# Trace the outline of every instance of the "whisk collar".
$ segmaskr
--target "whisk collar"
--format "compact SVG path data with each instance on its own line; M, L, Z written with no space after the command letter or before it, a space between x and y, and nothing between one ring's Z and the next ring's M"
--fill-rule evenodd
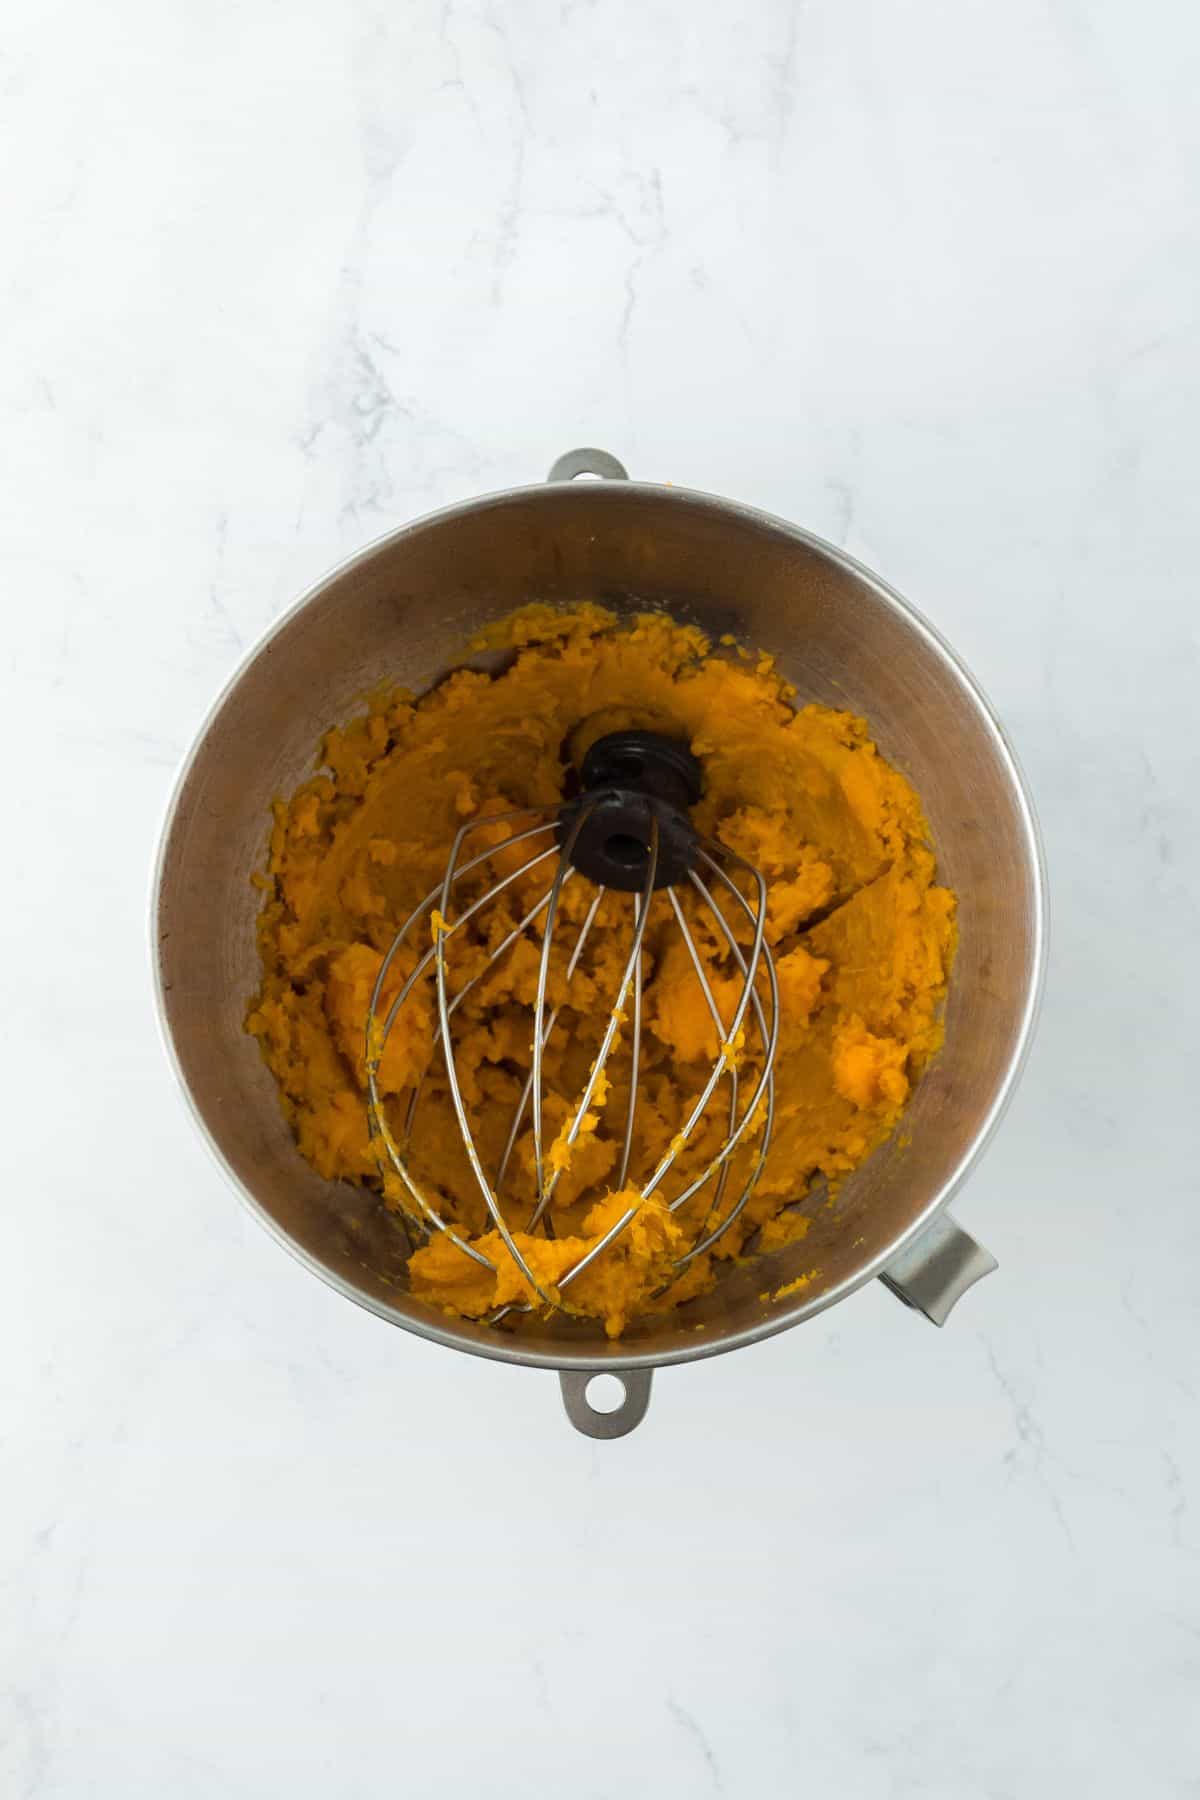
M572 840L570 863L596 885L624 892L641 892L645 883L655 822L658 828L658 854L653 885L657 890L684 881L696 860L697 835L687 811L702 795L701 767L685 743L649 730L630 730L605 734L588 749L580 769L582 791L559 810L557 828L560 844Z

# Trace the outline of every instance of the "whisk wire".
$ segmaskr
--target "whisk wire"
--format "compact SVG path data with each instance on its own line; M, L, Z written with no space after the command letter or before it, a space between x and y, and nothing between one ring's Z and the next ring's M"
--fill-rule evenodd
M543 929L534 1014L532 1049L532 1119L537 1205L536 1219L544 1208L547 1200L543 1151L543 1104L542 1064L545 1045L544 1021L552 935L560 896L570 865L571 854L582 830L594 808L585 806L575 817L569 828L552 888ZM463 1123L464 1134L469 1128Z
M640 1066L642 1011L643 947L639 932L644 934L643 913L648 912L648 905L639 894L634 896L635 954L632 988L631 1053L629 1086L622 1148L617 1178L618 1191L625 1187L630 1163L638 1093L638 1081Z
M675 891L670 889L669 900L715 1029L718 1045L726 1043L726 1030L696 945ZM727 1160L721 1167L715 1191L701 1227L701 1234L706 1230L710 1219L719 1210L728 1181L730 1164ZM739 1085L739 1077L736 1061L731 1061L728 1066L730 1094L727 1134L732 1131L736 1122Z
M569 1152L574 1146L607 1063L622 1022L631 984L641 955L653 890L658 854L658 830L656 821L652 819L650 844L646 875L640 905L637 909L633 941L623 972L616 1000L612 1008L602 1040L564 1141L564 1147ZM532 1222L535 1226L553 1195L562 1172L561 1165L540 1188L538 1206ZM535 1075L534 1091L535 1101L540 1083Z
M771 1023L768 1029L757 990L751 990L751 1003L764 1044L764 1071L743 1117L743 1125L753 1119L759 1103L760 1094L764 1096L764 1117L757 1158L731 1212L679 1260L681 1269L710 1248L738 1218L752 1195L763 1169L773 1133L775 1093L773 1064L777 1048L779 1021L779 996L777 976L769 949L765 949L763 961L767 974L772 1006ZM749 970L742 951L709 890L693 870L689 878L717 919L730 951L749 984ZM704 858L740 904L750 919L755 918L748 902L712 857L701 851ZM740 1130L732 1135L726 1149L730 1153L742 1134ZM757 874L749 864L743 864L753 874Z
M525 1079L498 1168L494 1185L497 1192L502 1188L533 1086L532 1066ZM566 970L565 981L568 988L606 891L600 887L591 901ZM543 1032L543 1051L550 1040L561 1011L561 1006L556 1006L550 1013ZM532 1217L528 1229L532 1229Z

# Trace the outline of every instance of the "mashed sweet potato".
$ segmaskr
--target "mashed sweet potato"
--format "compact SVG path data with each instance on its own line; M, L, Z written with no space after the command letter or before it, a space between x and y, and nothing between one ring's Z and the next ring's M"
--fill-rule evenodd
M714 1283L724 1261L802 1237L808 1220L795 1204L821 1175L836 1184L893 1131L917 1075L941 1042L940 1011L954 948L954 896L935 881L935 861L917 794L877 752L864 720L815 705L799 709L767 658L751 659L659 614L621 621L597 606L565 613L530 606L488 636L514 653L498 676L463 668L421 698L386 692L322 743L321 772L276 806L259 930L263 980L248 1015L302 1153L324 1177L373 1187L393 1209L409 1202L394 1172L381 1177L365 1106L367 1007L383 956L399 925L441 879L451 841L463 822L512 808L558 804L568 769L598 735L628 726L651 726L688 740L704 771L695 823L760 869L770 885L767 934L776 964L781 1012L774 1142L748 1207L713 1247L677 1273L676 1262L710 1224L714 1182L674 1214L668 1204L706 1165L728 1130L727 1080L668 1177L621 1234L560 1296L570 1308L602 1319L613 1336L639 1311L676 1305ZM558 1280L638 1198L638 1190L679 1132L722 1044L665 895L655 897L646 938L641 1068L628 1179L618 1180L630 1071L628 1020L575 1145L565 1135L617 992L633 925L629 896L606 895L570 985L565 964L593 893L581 877L564 886L548 995L561 1017L546 1050L544 1144L559 1181L544 1223L527 1231L537 1187L528 1110L500 1194L504 1216L541 1290L531 1290L499 1237L463 1151L436 1037L433 988L422 981L398 1015L378 1069L390 1126L398 1139L414 1084L421 1084L409 1151L411 1171L440 1215L495 1264L485 1268L435 1229L408 1264L412 1291L432 1303L474 1318L507 1301L558 1301ZM520 877L446 947L453 991L478 976L453 1019L456 1064L485 1169L497 1170L529 1067L540 940L531 928L488 969L487 956L548 887L553 860ZM724 1022L741 981L722 936L689 892L682 896ZM431 940L427 914L388 972L389 1001ZM756 1037L749 1030L726 1053L738 1066L743 1104L756 1079ZM732 1163L723 1209L728 1210L757 1151L758 1117ZM471 855L513 828L487 822L469 841ZM501 850L492 873L519 869L521 856ZM725 914L743 944L746 926L730 901Z

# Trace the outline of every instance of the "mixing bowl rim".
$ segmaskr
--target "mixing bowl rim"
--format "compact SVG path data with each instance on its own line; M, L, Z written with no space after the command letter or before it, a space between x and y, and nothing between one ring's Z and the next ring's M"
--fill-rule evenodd
M192 1120L217 1165L256 1219L298 1262L341 1295L392 1324L432 1342L489 1360L554 1371L601 1372L614 1369L652 1369L705 1359L761 1342L834 1306L881 1273L942 1213L980 1161L1009 1105L1032 1045L1044 990L1049 928L1046 860L1041 832L1029 788L1009 736L979 683L946 638L906 598L848 552L798 525L756 507L703 491L645 481L588 481L586 491L602 505L633 497L721 512L756 530L778 534L802 544L864 583L928 644L964 690L992 741L1011 783L1026 844L1033 885L1032 968L1014 1048L985 1117L950 1177L901 1235L858 1270L818 1296L795 1303L724 1336L662 1350L624 1348L618 1339L602 1350L578 1350L567 1343L524 1343L497 1333L465 1341L435 1319L404 1315L386 1300L363 1291L308 1251L272 1216L231 1166L198 1106L185 1073L168 1018L158 931L169 845L187 782L214 725L251 666L308 606L355 569L410 536L482 511L535 500L540 505L555 504L554 495L579 492L580 482L536 483L500 490L452 503L384 532L332 566L279 615L242 657L204 714L166 800L153 866L149 902L150 952L157 1024L163 1047Z

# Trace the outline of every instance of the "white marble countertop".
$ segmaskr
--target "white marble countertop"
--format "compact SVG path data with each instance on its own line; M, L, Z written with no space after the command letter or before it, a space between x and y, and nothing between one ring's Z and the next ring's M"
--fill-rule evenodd
M299 0L298 4L16 4L0 59L3 709L9 850L4 881L7 1297L0 1314L5 1470L0 1487L0 1792L25 1800L366 1800L367 1796L692 1795L1013 1800L1200 1793L1200 1206L1196 1177L1198 659L1196 459L1200 13L1184 0L1015 0L1015 4L795 0L741 9L589 0ZM175 1095L151 1016L144 912L153 841L175 768L211 697L255 637L316 574L368 537L442 502L534 478L576 442L605 444L636 472L757 502L847 546L929 612L971 663L1013 731L1039 801L1051 864L1056 936L1042 1032L1012 1114L956 1209L1002 1262L939 1334L874 1287L759 1349L660 1376L647 1424L620 1444L593 1445L566 1427L553 1379L450 1355L360 1313L281 1254L219 1180Z

